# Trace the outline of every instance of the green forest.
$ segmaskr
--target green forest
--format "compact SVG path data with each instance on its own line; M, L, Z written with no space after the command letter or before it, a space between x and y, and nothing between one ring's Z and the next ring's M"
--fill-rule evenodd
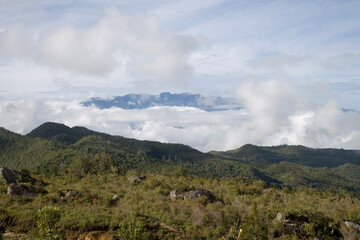
M92 131L82 127L70 127L55 123L45 123L24 136L0 128L0 166L17 170L19 176L15 183L33 191L34 195L13 196L8 193L9 184L3 178L0 182L0 238L10 239L9 233L18 234L27 239L359 239L360 229L360 155L358 151L338 149L314 149L301 146L279 146L265 147L246 145L232 151L203 153L188 146L130 139Z

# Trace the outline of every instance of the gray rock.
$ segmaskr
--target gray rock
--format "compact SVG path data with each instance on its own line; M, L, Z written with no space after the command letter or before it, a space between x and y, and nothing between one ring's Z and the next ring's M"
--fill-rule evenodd
M8 188L7 194L8 194L11 196L21 196L32 197L36 197L37 195L37 193L33 190L31 186L21 184L17 184L13 183L9 185Z
M329 200L331 201L338 201L340 199L338 197L334 197Z
M17 183L16 182L19 178L17 171L15 170L4 167L3 167L1 168L0 169L0 177L4 180L5 180L7 184L13 183Z
M278 213L275 219L280 222L284 220L284 214L282 212L278 212Z
M112 200L119 200L121 197L121 195L115 194L112 198Z
M37 181L37 180L31 177L28 173L24 173L17 171L16 170L4 167L1 167L0 170L0 178L1 178L6 181L7 184L14 183L16 183L18 179L19 180L23 182L31 182L33 183Z
M147 178L146 176L138 175L133 175L129 177L128 180L131 184L132 183L140 182L147 179Z
M73 191L69 191L65 194L65 198L74 197L81 195L84 191L79 191L71 190Z
M344 222L347 227L351 229L353 229L359 232L360 232L360 225L356 223L350 221L346 221Z
M192 190L185 191L177 190L171 191L169 197L173 200L174 200L178 198L187 199L195 199L204 196L206 197L208 201L213 202L217 200L215 196L214 196L212 192L202 189L194 189Z

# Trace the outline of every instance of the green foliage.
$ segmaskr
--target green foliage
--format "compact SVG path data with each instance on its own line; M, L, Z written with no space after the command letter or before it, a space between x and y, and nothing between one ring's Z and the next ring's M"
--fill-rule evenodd
M78 178L82 178L88 174L106 173L113 172L118 173L119 170L115 169L114 162L110 155L109 155L102 153L98 154L80 153L74 157L72 162L69 167L69 173L73 176Z
M7 186L0 182L0 230L5 229L18 232L36 232L37 239L60 239L64 236L60 230L81 232L93 230L105 230L114 231L118 236L130 239L152 238L159 239L238 239L240 233L240 239L313 239L317 237L323 239L340 239L340 228L345 228L343 220L348 219L356 223L360 221L360 202L358 193L360 189L360 177L359 154L354 151L327 149L311 149L300 146L258 147L249 144L235 151L204 153L180 144L165 144L148 141L141 141L94 132L80 127L69 128L65 126L48 123L25 137L0 128L0 165L20 169L25 167L37 179L42 179L48 184L36 184L32 187L42 193L36 198L22 197L10 198L6 193ZM197 188L205 189L214 193L218 200L210 203L204 196L196 199L177 199L173 201L169 198L170 191L193 189ZM130 184L127 180L130 174L144 174L149 178L138 184ZM69 198L63 197L68 190L82 191L81 195ZM287 221L276 221L277 212L283 212ZM115 194L121 197L116 200L112 200ZM295 231L288 223L296 227ZM43 207L51 205L55 207Z
M203 177L235 177L239 176L263 180L274 185L289 186L305 186L326 189L332 186L336 189L343 189L360 192L360 154L355 151L336 149L313 149L300 146L292 146L260 147L248 144L234 151L203 153L184 145L178 144L165 144L157 142L134 140L92 131L82 127L76 127L70 128L62 124L50 123L45 123L34 130L25 137L0 128L0 165L20 169L26 167L31 172L35 170L39 173L48 176L54 176L63 175L70 171L72 176L78 179L88 174L93 175L110 172L115 175L125 175L128 170L135 169L141 172L160 174L175 174L179 176L192 174Z
M359 212L360 200L350 192L330 190L326 191L304 188L294 188L286 194L282 189L274 188L262 181L238 177L229 179L225 178L202 178L190 175L183 176L146 174L147 179L136 185L127 182L127 176L115 175L110 172L106 174L87 175L80 179L75 179L67 175L55 177L43 177L48 184L44 186L46 193L42 194L30 201L23 201L18 198L11 198L5 192L0 192L0 216L6 230L18 232L33 232L33 238L41 239L40 234L46 238L63 236L61 231L82 233L95 230L104 230L132 239L140 238L169 239L237 239L240 231L240 239L290 239L294 238L303 239L313 239L317 237L321 239L339 239L339 229L344 227L343 219L348 219L357 223L360 218ZM195 188L210 190L218 200L214 202L207 202L205 197L170 200L169 193L173 190L197 189ZM81 195L69 198L63 196L68 190L76 190L83 191ZM276 220L278 212L283 212L284 220ZM115 194L121 197L115 201L111 200ZM59 219L59 208L62 215ZM128 174L137 172L131 170ZM337 200L331 200L336 195Z
M61 210L58 207L46 206L38 210L37 229L37 231L38 237L35 237L34 240L57 240L64 239L64 235L56 228L56 225L60 220L62 214Z
M331 218L327 217L322 213L318 211L314 210L311 211L298 209L298 210L291 211L285 214L284 224L277 224L277 231L276 235L281 235L285 236L294 235L301 239L312 239L316 238L329 239L342 239L343 237L340 231L340 223L334 222Z
M2 237L5 232L6 226L6 214L5 210L1 209L0 210L0 240L2 240L3 237Z
M242 231L241 234L241 239L248 240L252 239L257 240L264 240L268 239L268 227L266 222L264 218L260 217L256 202L254 202L251 215L247 217L243 224L241 226Z
M131 211L130 214L130 218L128 221L119 224L119 228L117 230L116 235L121 239L136 240L151 239L151 236L146 227L145 223L139 218L135 212Z
M211 152L214 154L243 161L248 163L263 164L271 164L283 162L288 162L313 167L336 167L348 163L360 165L360 157L358 152L340 149L315 149L302 146L294 146L284 145L268 147L263 147L247 144L238 149L225 152Z

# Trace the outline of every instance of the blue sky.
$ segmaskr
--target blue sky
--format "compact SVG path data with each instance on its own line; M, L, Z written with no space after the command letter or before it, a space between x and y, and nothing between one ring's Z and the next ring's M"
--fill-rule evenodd
M311 123L303 125L319 134L314 128L316 114L327 107L334 109L348 108L360 111L360 1L305 0L301 1L279 0L267 1L261 0L231 1L221 0L145 1L50 1L0 0L0 100L4 106L0 112L10 119L14 117L9 110L9 104L19 107L11 111L20 116L27 108L22 108L20 102L43 101L74 103L96 96L107 97L131 93L188 92L237 98L249 105L247 114L253 120L259 118L261 112L269 112L265 117L271 120L257 124L271 128L267 135L255 133L248 139L236 139L231 143L217 148L226 149L250 141L257 144L280 143L300 143L315 146L340 146L359 147L355 144L343 144L355 140L358 133L356 129L341 137L338 133L345 130L338 126L340 120L356 121L351 117L335 114L328 130L331 137L342 139L332 143L324 141L322 137L316 137L317 141L310 141L309 131L290 124L275 126L272 122L281 116L292 122L298 116L314 119ZM1 125L19 132L25 132L43 120L52 120L55 115L45 114L48 118L13 123L3 120ZM147 139L188 143L190 140L151 136L140 132L136 137ZM281 104L280 100L290 102L292 111L274 108L264 103ZM94 124L84 120L67 123L86 125L91 128ZM201 150L217 147L215 143L208 147L190 142ZM119 130L118 134L134 137L134 133L125 133ZM240 116L227 117L232 124ZM269 97L247 95L247 91ZM219 127L218 131L225 130L214 122L210 125ZM63 118L58 116L55 120L66 122ZM211 139L204 136L203 142ZM164 125L172 125L170 120ZM284 133L285 128L291 132Z

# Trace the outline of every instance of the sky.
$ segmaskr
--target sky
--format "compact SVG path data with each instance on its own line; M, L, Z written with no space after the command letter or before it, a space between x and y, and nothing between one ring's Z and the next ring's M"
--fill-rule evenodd
M91 129L132 138L187 144L202 151L234 149L248 143L260 145L299 144L311 147L360 149L360 13L360 0L304 0L300 1L280 0L177 0L100 1L0 0L0 126L24 135L42 123L48 121L63 123L71 126L81 125ZM220 112L205 112L199 109L182 107L156 107L144 110L100 109L93 107L83 107L80 102L93 97L110 97L133 93L159 94L164 91L200 93L206 96L234 97L245 107L241 110L232 110Z

